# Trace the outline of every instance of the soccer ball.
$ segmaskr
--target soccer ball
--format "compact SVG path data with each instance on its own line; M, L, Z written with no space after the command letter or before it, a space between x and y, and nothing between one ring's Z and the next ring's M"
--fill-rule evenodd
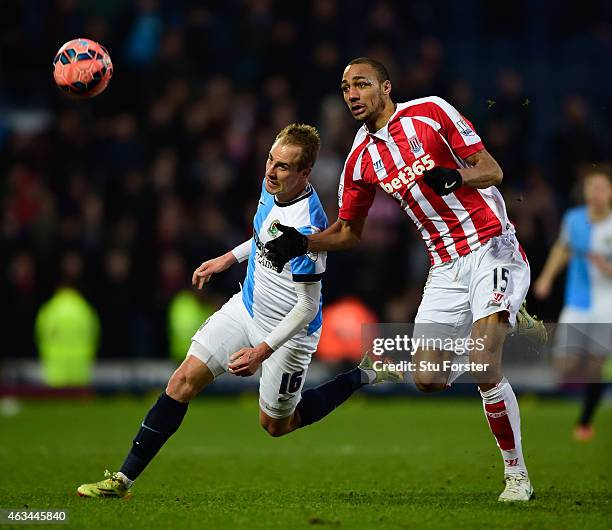
M91 40L83 38L78 38L65 43L58 51L53 61L54 69L53 73L56 84L65 92L75 97L82 98L90 98L96 96L105 90L112 76L113 68L108 51L101 45Z

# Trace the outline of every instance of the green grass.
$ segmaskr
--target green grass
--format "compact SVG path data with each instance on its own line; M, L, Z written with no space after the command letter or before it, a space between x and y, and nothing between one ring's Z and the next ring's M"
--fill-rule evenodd
M569 435L579 407L575 403L532 399L521 400L524 447L538 498L524 505L505 505L495 501L503 487L501 458L483 416L480 401L430 398L396 399L367 399L357 396L320 423L279 439L270 438L259 428L257 402L251 396L238 399L203 398L193 403L181 428L139 480L132 501L80 499L74 491L80 483L99 480L105 468L117 470L142 418L154 398L113 400L26 402L17 416L0 418L0 508L70 509L71 528L131 529L135 528L168 529L273 528L284 529L325 527L344 528L470 529L475 528L540 529L578 528L586 530L609 528L612 511L612 409L608 407L597 412L598 435L591 444L576 444Z

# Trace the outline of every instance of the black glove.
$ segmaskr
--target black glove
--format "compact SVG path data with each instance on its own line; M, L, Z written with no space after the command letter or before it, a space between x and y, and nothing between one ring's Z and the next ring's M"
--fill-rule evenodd
M302 255L307 253L308 249L308 241L307 237L299 232L293 227L286 226L276 222L276 228L283 234L278 237L266 243L265 247L266 253L266 258L271 262L278 273L282 272L285 265L291 258Z
M424 173L424 180L427 185L433 189L436 194L443 196L453 192L462 186L463 180L459 171L453 169L449 169L438 167L436 167Z

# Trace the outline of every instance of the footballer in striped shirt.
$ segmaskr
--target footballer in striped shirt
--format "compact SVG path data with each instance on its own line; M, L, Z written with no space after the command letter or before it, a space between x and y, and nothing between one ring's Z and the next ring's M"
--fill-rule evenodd
M502 169L486 149L473 124L444 99L434 96L396 104L391 97L392 86L386 67L374 59L363 57L351 61L344 70L340 86L344 100L354 118L361 124L344 165L339 184L339 219L326 230L309 236L285 234L267 245L269 259L278 266L305 248L312 252L349 249L358 243L377 190L381 190L398 203L419 230L430 258L431 268L415 323L414 335L443 341L472 339L476 347L462 356L445 349L418 349L412 360L416 369L412 374L416 386L423 392L441 391L466 370L457 370L456 366L486 366L485 370L471 373L479 387L486 417L503 457L506 487L499 501L528 501L533 493L521 447L519 408L512 387L502 373L501 354L508 328L531 329L531 336L545 341L545 328L526 313L524 301L530 282L529 263L516 238L514 227L508 218L503 198L496 186L502 182ZM431 369L440 366L453 367L447 370Z

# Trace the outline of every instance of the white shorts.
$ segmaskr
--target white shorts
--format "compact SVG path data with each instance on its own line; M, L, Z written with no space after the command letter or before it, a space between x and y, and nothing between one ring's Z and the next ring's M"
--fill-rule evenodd
M612 345L612 324L604 321L610 320L610 315L604 316L589 310L583 310L573 307L565 306L560 314L553 347L553 352L558 356L571 355L582 355L607 356L611 355Z
M432 266L425 286L422 300L415 321L414 336L437 337L444 339L465 339L470 336L472 324L480 319L500 311L507 311L510 325L514 326L516 322L516 315L527 294L530 282L530 268L520 249L518 241L512 232L493 238L470 254L458 258L452 261Z
M271 418L282 418L290 416L294 411L301 398L301 392L312 355L316 350L320 335L320 329L311 335L289 340L262 363L259 392L261 409ZM259 328L244 306L240 291L232 297L199 328L192 338L195 343L187 353L196 357L206 364L216 378L228 370L229 358L232 354L245 347L254 347L265 339L267 333Z

